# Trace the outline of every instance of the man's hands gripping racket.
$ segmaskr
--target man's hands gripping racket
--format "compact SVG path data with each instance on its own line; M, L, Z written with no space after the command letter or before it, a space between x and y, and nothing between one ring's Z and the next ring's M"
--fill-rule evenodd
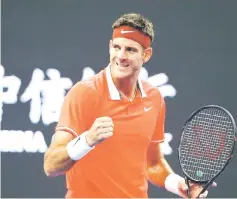
M190 191L190 186L199 185L199 191L201 186L202 188L201 192L196 194L198 198L203 192L204 193L213 182L217 176L221 174L228 164L232 157L235 143L236 139L236 125L234 120L231 114L225 109L219 106L214 105L210 105L201 108L194 112L187 121L184 125L181 137L179 148L179 160L181 168L185 177L185 180L188 187L188 197L195 197Z

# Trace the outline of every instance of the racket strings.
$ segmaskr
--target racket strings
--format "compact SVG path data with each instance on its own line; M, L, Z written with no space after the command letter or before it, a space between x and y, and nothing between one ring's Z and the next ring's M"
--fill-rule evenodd
M182 142L180 150L180 159L182 166L189 176L195 179L204 181L211 178L216 175L225 164L229 158L231 154L231 150L233 145L233 124L231 119L229 115L225 112L220 109L213 109L204 109L194 116L191 121L187 124L184 132L182 138Z

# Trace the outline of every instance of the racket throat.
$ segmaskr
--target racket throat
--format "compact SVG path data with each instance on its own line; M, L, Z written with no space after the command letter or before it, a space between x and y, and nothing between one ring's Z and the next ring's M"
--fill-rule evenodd
M210 185L211 183L212 185L213 180L209 181L206 185L202 183L198 183L191 180L186 177L185 178L185 182L187 185L188 186L187 193L188 198L191 198L191 190L190 192L191 184L189 183L196 184L197 184L203 187L203 188L199 194L198 193L198 198L200 198L200 195L206 191Z
M198 197L199 199L200 195L204 193L209 187L213 182L215 178L213 179L211 179L207 184L206 183L204 187L203 185L203 188L201 192L199 193Z
M191 198L190 193L190 181L186 176L185 178L185 182L188 187L187 192L188 198Z

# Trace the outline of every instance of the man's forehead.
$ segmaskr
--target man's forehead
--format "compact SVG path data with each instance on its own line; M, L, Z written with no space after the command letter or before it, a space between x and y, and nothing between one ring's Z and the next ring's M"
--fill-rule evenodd
M112 41L114 45L115 44L126 47L131 47L138 48L142 49L142 46L137 42L131 39L125 38L118 38L120 37L116 38L115 37Z

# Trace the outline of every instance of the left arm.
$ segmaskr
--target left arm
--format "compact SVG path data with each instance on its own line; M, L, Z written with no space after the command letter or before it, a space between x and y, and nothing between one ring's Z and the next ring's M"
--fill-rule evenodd
M188 198L187 193L188 188L185 182L184 178L180 177L179 175L175 174L165 159L161 149L161 144L164 139L164 127L166 111L165 103L164 99L160 95L160 101L159 114L157 118L155 130L150 143L147 150L147 167L146 174L147 178L151 183L160 187L165 187L168 191L185 198ZM202 187L198 185L192 184L190 187L191 198L196 198L202 190ZM207 197L207 191L206 191L199 197Z
M155 129L148 147L147 152L147 172L146 172L148 180L155 185L156 185L160 187L165 187L165 182L167 178L170 174L174 174L173 170L171 168L165 159L161 149L161 144L164 140L164 132L166 109L164 98L159 94L159 100L160 98L159 107L159 112L157 117Z
M156 142L151 142L149 145L147 152L147 179L153 184L157 186L166 188L168 191L180 196L184 198L188 198L187 194L187 190L188 188L185 182L184 178L174 173L173 171L164 157L161 150L161 144ZM195 198L198 196L202 189L202 187L194 184L192 184L190 188L191 198ZM207 195L207 191L200 196L201 197L206 197Z
M152 142L149 145L147 152L147 177L150 182L155 185L161 187L165 187L165 181L168 175L175 172L173 172L173 171L165 159L163 154L162 153L161 149L161 145L160 143Z

